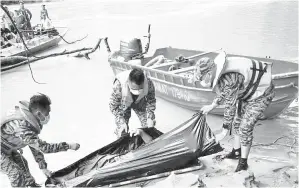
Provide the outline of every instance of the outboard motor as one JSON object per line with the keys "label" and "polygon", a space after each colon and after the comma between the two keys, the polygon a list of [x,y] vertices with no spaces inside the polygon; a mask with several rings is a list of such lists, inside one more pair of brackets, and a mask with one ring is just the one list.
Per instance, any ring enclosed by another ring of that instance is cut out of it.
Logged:
{"label": "outboard motor", "polygon": [[135,56],[141,55],[142,53],[142,45],[141,40],[137,38],[134,38],[130,40],[121,40],[120,43],[120,55],[126,59],[126,60],[130,60]]}

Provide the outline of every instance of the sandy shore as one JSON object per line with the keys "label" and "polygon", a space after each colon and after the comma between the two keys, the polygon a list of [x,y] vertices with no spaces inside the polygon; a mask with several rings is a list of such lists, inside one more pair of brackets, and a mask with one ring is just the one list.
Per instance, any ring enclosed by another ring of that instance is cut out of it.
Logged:
{"label": "sandy shore", "polygon": [[[288,40],[292,44],[298,39],[291,37],[286,40],[281,40],[297,32],[274,27],[277,22],[283,27],[288,20],[292,21],[291,25],[295,25],[296,20],[282,15],[288,15],[288,10],[281,14],[274,13],[270,20],[263,8],[276,5],[265,0],[260,8],[255,0],[245,5],[231,1],[228,3],[204,5],[188,1],[188,4],[162,2],[163,6],[156,10],[146,9],[135,12],[134,8],[143,7],[142,3],[120,7],[108,3],[104,4],[95,0],[88,3],[82,1],[76,1],[69,7],[69,1],[63,1],[66,4],[52,3],[46,5],[55,25],[70,27],[66,40],[72,41],[83,37],[88,33],[88,38],[81,42],[71,45],[62,43],[56,48],[42,54],[60,52],[66,49],[70,50],[85,47],[93,47],[99,37],[109,36],[109,41],[112,49],[119,49],[119,39],[124,36],[142,36],[146,34],[148,22],[152,24],[152,34],[151,53],[156,48],[168,46],[193,49],[212,50],[221,47],[232,53],[261,56],[270,55],[279,59],[292,58],[296,56],[292,45],[288,45]],[[30,95],[38,91],[46,93],[51,97],[53,103],[50,124],[45,126],[40,136],[44,140],[53,143],[64,141],[69,142],[77,142],[81,144],[80,150],[45,155],[49,170],[55,171],[65,167],[113,141],[114,119],[109,110],[108,102],[114,77],[113,73],[107,61],[107,53],[103,44],[101,50],[91,55],[91,60],[80,59],[69,56],[65,56],[46,59],[32,65],[35,79],[45,84],[37,84],[33,82],[28,67],[24,66],[8,72],[1,75],[1,116],[21,99],[28,99]],[[236,166],[236,161],[226,160],[219,162],[214,161],[212,155],[201,159],[206,168],[196,172],[180,175],[173,175],[161,181],[152,181],[147,185],[153,187],[197,187],[198,177],[208,187],[242,187],[246,177],[253,173],[257,185],[261,187],[288,187],[297,186],[298,162],[298,141],[293,145],[294,137],[298,138],[298,106],[296,102],[291,108],[274,120],[259,121],[254,133],[254,144],[273,143],[278,137],[286,136],[276,142],[280,145],[258,146],[253,147],[249,160],[250,171],[241,173],[234,173]],[[158,98],[156,114],[159,130],[166,132],[191,117],[194,113]],[[28,161],[32,175],[36,178],[37,182],[42,184],[47,180],[38,167],[29,149],[25,147],[24,156]],[[209,115],[207,119],[209,125],[214,132],[218,132],[222,125],[222,117]],[[33,22],[37,23],[39,18],[40,4],[25,5],[34,13]],[[6,176],[0,173],[1,187],[9,187],[9,182]],[[139,121],[133,112],[131,121],[131,127],[139,127]],[[222,143],[226,150],[231,150],[231,141],[229,136]],[[266,20],[267,24],[255,24],[261,20]],[[268,29],[278,35],[267,34]],[[247,14],[239,17],[242,12]],[[178,6],[184,6],[184,11]],[[244,19],[250,20],[245,24]],[[248,36],[254,39],[249,41]],[[19,7],[14,5],[11,9]],[[153,3],[149,7],[155,7]],[[127,11],[132,15],[126,15]],[[123,12],[119,13],[123,7]]]}

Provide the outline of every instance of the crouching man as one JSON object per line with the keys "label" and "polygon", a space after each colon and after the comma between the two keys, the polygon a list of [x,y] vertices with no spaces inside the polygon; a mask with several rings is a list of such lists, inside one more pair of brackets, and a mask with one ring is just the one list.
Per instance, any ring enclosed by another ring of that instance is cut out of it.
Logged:
{"label": "crouching man", "polygon": [[40,187],[30,173],[27,161],[23,156],[21,148],[23,148],[28,145],[33,154],[34,157],[40,168],[47,177],[51,176],[51,172],[47,168],[47,164],[45,161],[43,153],[53,153],[63,151],[79,149],[80,145],[75,143],[68,143],[64,142],[57,144],[51,144],[41,140],[38,135],[40,134],[44,125],[47,124],[50,118],[50,108],[51,102],[49,97],[43,94],[38,94],[30,97],[30,102],[24,101],[20,101],[18,106],[15,106],[14,111],[6,116],[1,122],[1,172],[7,175],[11,183],[11,187]]}
{"label": "crouching man", "polygon": [[131,116],[131,109],[133,109],[141,122],[141,127],[153,127],[155,124],[155,112],[156,106],[155,89],[153,83],[150,79],[146,77],[141,69],[132,69],[134,70],[125,71],[117,75],[113,87],[113,91],[110,100],[109,106],[112,113],[115,117],[116,127],[115,133],[119,138],[123,133],[128,133],[129,129],[128,123]]}
{"label": "crouching man", "polygon": [[216,91],[217,95],[212,104],[205,106],[201,109],[204,114],[208,113],[219,105],[225,104],[223,129],[222,133],[216,135],[216,139],[219,140],[223,139],[232,128],[234,128],[234,143],[232,151],[223,157],[231,159],[239,159],[238,165],[235,171],[247,170],[248,167],[247,160],[251,147],[253,138],[253,130],[259,118],[269,105],[274,97],[274,87],[271,74],[272,64],[242,57],[227,57],[224,51],[214,59],[212,59],[205,57],[199,60],[196,64],[196,70],[194,73],[194,80],[200,81],[201,85],[204,87],[211,88]]}

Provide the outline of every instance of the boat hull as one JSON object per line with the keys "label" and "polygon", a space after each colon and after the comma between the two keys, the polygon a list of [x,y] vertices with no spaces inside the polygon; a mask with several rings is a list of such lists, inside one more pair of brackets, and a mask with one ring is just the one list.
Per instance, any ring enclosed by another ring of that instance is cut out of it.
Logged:
{"label": "boat hull", "polygon": [[[175,75],[163,70],[159,70],[151,68],[138,65],[133,65],[126,62],[121,62],[114,60],[109,59],[109,61],[115,75],[123,71],[132,69],[133,67],[137,67],[143,69],[146,73],[148,77],[152,80],[155,86],[157,96],[175,104],[184,108],[197,111],[201,109],[205,105],[211,104],[216,94],[209,89],[202,88],[199,83],[193,84],[188,82],[188,78],[182,77],[184,76]],[[272,60],[278,62],[278,64],[273,63],[274,73],[272,77],[275,87],[275,97],[269,106],[264,113],[260,117],[260,119],[267,119],[276,117],[282,113],[297,97],[298,93],[298,72],[296,71],[297,65],[295,66],[291,63],[289,71],[293,72],[282,72],[280,66],[285,62],[277,60]],[[223,115],[224,111],[224,106],[219,106],[210,113],[218,115]],[[167,58],[167,53],[156,53],[160,51],[158,49],[153,57],[159,55],[163,55]],[[185,55],[184,53],[176,53],[179,54],[183,54],[184,56],[193,55],[197,53],[190,53]],[[252,56],[247,58],[253,58]],[[261,59],[264,61],[266,59]]]}
{"label": "boat hull", "polygon": [[21,56],[11,56],[9,57],[2,57],[1,60],[1,67],[3,67],[13,65],[18,63],[23,62],[27,60],[27,57]]}
{"label": "boat hull", "polygon": [[[33,39],[32,40],[33,45],[30,45],[30,43],[27,45],[30,51],[31,52],[27,55],[30,55],[47,50],[50,48],[52,48],[58,45],[58,44],[61,40],[61,38],[59,35],[50,37],[46,36],[48,35],[43,35],[41,36],[37,36]],[[19,56],[26,56],[27,54],[26,50],[21,42],[20,44],[19,42],[19,47],[15,47],[13,46],[3,49],[1,49],[0,54],[0,56],[4,57]],[[58,30],[61,36],[64,36],[67,32],[68,29],[67,28],[63,28]]]}

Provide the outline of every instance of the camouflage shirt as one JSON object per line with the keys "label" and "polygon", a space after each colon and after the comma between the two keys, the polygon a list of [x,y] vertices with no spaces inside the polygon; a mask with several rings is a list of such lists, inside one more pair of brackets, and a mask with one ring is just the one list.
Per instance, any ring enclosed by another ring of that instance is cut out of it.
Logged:
{"label": "camouflage shirt", "polygon": [[[28,122],[24,120],[15,120],[8,122],[1,127],[1,133],[3,137],[9,137],[13,139],[11,140],[20,140],[23,146],[24,145],[28,145],[33,154],[35,160],[39,165],[40,169],[44,169],[47,168],[47,164],[45,161],[43,153],[54,153],[62,151],[65,151],[69,149],[69,145],[65,142],[60,143],[56,144],[48,143],[42,140],[38,137],[38,134],[31,129],[30,128],[29,122]],[[16,143],[11,143],[14,144]]]}
{"label": "camouflage shirt", "polygon": [[217,95],[214,100],[213,103],[220,105],[223,104],[225,105],[224,114],[224,121],[223,126],[226,127],[230,127],[232,124],[234,117],[236,113],[238,98],[244,89],[244,77],[242,74],[234,72],[230,72],[232,73],[227,73],[222,75],[219,80],[217,84],[219,89],[219,92],[217,92]]}
{"label": "camouflage shirt", "polygon": [[[133,108],[138,116],[142,123],[142,126],[146,126],[146,120],[149,119],[155,120],[155,116],[154,112],[156,108],[156,105],[155,90],[153,82],[148,78],[148,94],[137,104],[132,103]],[[125,117],[127,116],[126,114],[121,107],[122,97],[122,88],[121,84],[117,79],[113,85],[113,90],[111,95],[110,100],[109,106],[112,113],[116,118],[116,124],[119,125],[125,122],[127,122],[129,117]]]}

